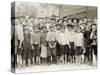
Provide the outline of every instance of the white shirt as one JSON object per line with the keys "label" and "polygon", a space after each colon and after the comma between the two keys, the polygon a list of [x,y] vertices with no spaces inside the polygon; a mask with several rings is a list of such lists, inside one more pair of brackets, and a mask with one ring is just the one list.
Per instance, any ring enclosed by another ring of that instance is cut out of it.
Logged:
{"label": "white shirt", "polygon": [[78,46],[83,46],[84,41],[82,40],[84,40],[83,35],[83,33],[76,33],[75,41],[75,45]]}
{"label": "white shirt", "polygon": [[64,45],[69,44],[69,41],[67,37],[68,37],[65,32],[63,33],[64,32],[59,32],[57,40],[58,40],[59,44]]}
{"label": "white shirt", "polygon": [[[19,48],[20,47],[21,47],[24,37],[23,33],[23,29],[22,25],[15,25],[15,31],[18,36],[18,40],[20,40]],[[15,38],[16,38],[16,37],[15,36]]]}
{"label": "white shirt", "polygon": [[66,33],[68,37],[69,41],[70,42],[74,42],[75,40],[75,32],[66,30]]}
{"label": "white shirt", "polygon": [[21,25],[17,25],[16,27],[15,25],[15,31],[16,31],[18,35],[18,39],[21,40],[25,39],[24,38],[23,33],[23,27]]}
{"label": "white shirt", "polygon": [[56,32],[54,31],[51,32],[50,30],[47,34],[46,40],[49,41],[56,41]]}

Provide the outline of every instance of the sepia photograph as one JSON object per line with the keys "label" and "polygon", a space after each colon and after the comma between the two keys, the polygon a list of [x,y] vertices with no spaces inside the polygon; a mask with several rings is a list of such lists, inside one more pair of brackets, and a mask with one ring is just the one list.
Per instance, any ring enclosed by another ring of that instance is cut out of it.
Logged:
{"label": "sepia photograph", "polygon": [[18,1],[20,2],[12,2],[11,5],[11,68],[12,72],[16,73],[20,73],[39,72],[58,71],[78,70],[84,70],[93,69],[97,68],[97,57],[98,59],[97,42],[98,38],[97,37],[97,29],[98,25],[97,18],[97,7],[95,6],[72,5],[64,4],[56,4],[44,3],[26,2],[22,2]]}

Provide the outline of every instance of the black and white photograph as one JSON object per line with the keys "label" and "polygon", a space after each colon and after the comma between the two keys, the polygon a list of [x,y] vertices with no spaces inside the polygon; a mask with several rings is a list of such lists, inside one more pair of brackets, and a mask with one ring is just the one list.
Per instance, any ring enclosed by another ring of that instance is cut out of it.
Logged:
{"label": "black and white photograph", "polygon": [[93,69],[97,68],[97,64],[98,52],[97,48],[98,44],[97,45],[98,41],[97,35],[98,37],[97,30],[98,24],[97,19],[98,21],[97,11],[97,7],[95,6],[72,5],[66,4],[56,4],[48,3],[28,2],[22,2],[18,1],[20,2],[12,2],[11,5],[11,66],[12,72],[19,73],[39,72],[58,71],[76,70]]}

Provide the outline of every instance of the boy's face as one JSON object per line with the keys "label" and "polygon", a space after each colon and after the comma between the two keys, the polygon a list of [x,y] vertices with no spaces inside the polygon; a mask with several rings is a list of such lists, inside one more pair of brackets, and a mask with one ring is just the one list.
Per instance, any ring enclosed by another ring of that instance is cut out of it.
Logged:
{"label": "boy's face", "polygon": [[88,22],[87,25],[90,26],[93,24],[90,22]]}
{"label": "boy's face", "polygon": [[54,24],[55,24],[55,20],[51,20],[51,23]]}
{"label": "boy's face", "polygon": [[34,18],[30,17],[32,18],[29,18],[30,22],[33,23],[34,22]]}
{"label": "boy's face", "polygon": [[28,19],[27,21],[27,25],[31,24],[31,19]]}
{"label": "boy's face", "polygon": [[39,19],[39,23],[43,22],[43,19]]}
{"label": "boy's face", "polygon": [[43,30],[45,33],[47,30],[47,28],[44,27]]}
{"label": "boy's face", "polygon": [[49,23],[50,22],[50,18],[49,17],[45,20]]}
{"label": "boy's face", "polygon": [[23,22],[24,20],[24,18],[20,18],[20,21]]}
{"label": "boy's face", "polygon": [[75,25],[73,31],[76,32],[77,31],[77,27]]}
{"label": "boy's face", "polygon": [[34,21],[34,18],[33,17],[29,18],[32,20],[30,21]]}
{"label": "boy's face", "polygon": [[82,24],[83,28],[86,28],[88,26],[86,24]]}
{"label": "boy's face", "polygon": [[64,20],[63,25],[65,25],[66,27],[67,23],[66,20],[65,22]]}
{"label": "boy's face", "polygon": [[81,20],[79,20],[79,24],[83,23],[83,21]]}
{"label": "boy's face", "polygon": [[60,20],[59,19],[59,17],[56,17],[56,21]]}
{"label": "boy's face", "polygon": [[63,26],[61,29],[61,32],[65,32],[65,28]]}
{"label": "boy's face", "polygon": [[58,24],[56,27],[56,30],[59,30],[60,28],[60,26]]}
{"label": "boy's face", "polygon": [[68,24],[71,24],[73,22],[70,20],[68,20]]}
{"label": "boy's face", "polygon": [[28,20],[29,18],[29,16],[25,16],[25,20]]}
{"label": "boy's face", "polygon": [[77,29],[77,32],[80,32],[81,30],[81,28],[79,26]]}
{"label": "boy's face", "polygon": [[74,18],[73,23],[77,23],[77,20],[75,19]]}
{"label": "boy's face", "polygon": [[84,18],[83,21],[85,23],[87,23],[88,19],[86,18]]}
{"label": "boy's face", "polygon": [[72,28],[69,26],[66,28],[70,31],[72,31]]}
{"label": "boy's face", "polygon": [[54,31],[54,30],[53,26],[51,29],[50,27],[50,31]]}
{"label": "boy's face", "polygon": [[62,22],[62,20],[59,20],[60,25]]}
{"label": "boy's face", "polygon": [[96,31],[97,28],[94,24],[92,27],[92,31]]}

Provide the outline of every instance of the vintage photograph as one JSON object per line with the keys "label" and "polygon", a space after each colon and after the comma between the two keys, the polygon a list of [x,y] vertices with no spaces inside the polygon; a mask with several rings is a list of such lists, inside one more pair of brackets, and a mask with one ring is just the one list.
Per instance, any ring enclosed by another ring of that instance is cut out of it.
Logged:
{"label": "vintage photograph", "polygon": [[11,5],[11,67],[13,72],[17,73],[36,72],[54,71],[73,70],[92,69],[98,68],[97,67],[97,53],[98,55],[97,48],[97,7],[95,6],[84,6],[78,5],[58,4],[42,3],[28,2],[12,2]]}

